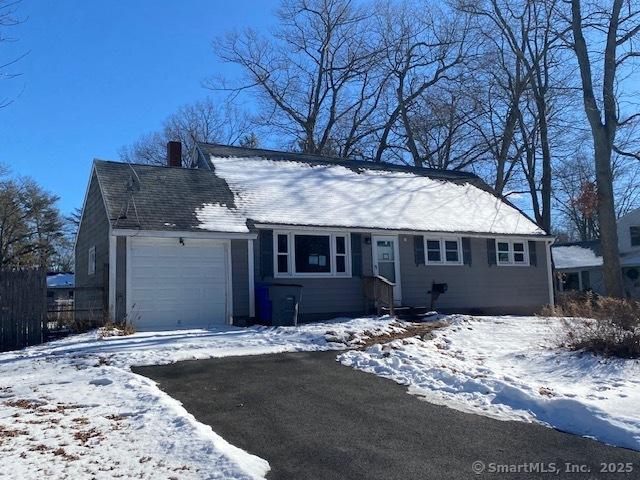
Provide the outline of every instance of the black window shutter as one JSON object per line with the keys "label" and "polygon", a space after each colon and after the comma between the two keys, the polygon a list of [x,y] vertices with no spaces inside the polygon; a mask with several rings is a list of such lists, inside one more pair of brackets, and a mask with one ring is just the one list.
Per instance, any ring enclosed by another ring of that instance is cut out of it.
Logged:
{"label": "black window shutter", "polygon": [[422,235],[416,235],[412,238],[414,238],[414,253],[415,261],[416,265],[425,265],[424,239]]}
{"label": "black window shutter", "polygon": [[537,266],[537,243],[539,242],[533,241],[529,241],[528,244],[529,254],[529,258],[530,266]]}
{"label": "black window shutter", "polygon": [[273,230],[259,230],[260,252],[260,258],[261,278],[273,277],[274,274],[273,269],[274,260],[273,259]]}
{"label": "black window shutter", "polygon": [[359,233],[351,233],[351,246],[352,268],[352,275],[361,277],[363,273],[362,270],[362,235]]}
{"label": "black window shutter", "polygon": [[472,262],[471,245],[471,239],[468,237],[463,237],[461,240],[462,245],[463,257],[463,262],[466,266],[467,265],[471,266]]}
{"label": "black window shutter", "polygon": [[487,253],[489,267],[497,264],[496,251],[496,243],[495,239],[487,239]]}
{"label": "black window shutter", "polygon": [[591,289],[590,278],[590,272],[587,270],[583,270],[585,271],[581,271],[582,281],[582,290],[589,290]]}

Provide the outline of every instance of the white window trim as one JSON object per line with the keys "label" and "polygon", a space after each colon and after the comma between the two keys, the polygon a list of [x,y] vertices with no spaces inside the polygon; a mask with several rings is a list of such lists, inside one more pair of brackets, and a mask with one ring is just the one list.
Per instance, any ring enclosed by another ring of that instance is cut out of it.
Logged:
{"label": "white window trim", "polygon": [[[350,233],[346,232],[333,232],[301,230],[273,230],[273,252],[274,278],[352,278],[352,273],[351,248]],[[308,273],[295,271],[296,258],[295,257],[295,246],[294,235],[317,236],[325,236],[330,238],[330,259],[331,271],[324,273],[316,272]],[[278,235],[287,235],[287,243],[288,273],[278,272]],[[337,265],[336,256],[341,254],[336,254],[336,236],[345,237],[345,272],[336,272]]]}
{"label": "white window trim", "polygon": [[[528,241],[524,240],[518,240],[502,238],[495,239],[496,253],[496,265],[501,266],[526,267],[530,266],[530,261],[529,252]],[[515,243],[522,243],[523,245],[524,262],[520,263],[514,262],[514,253],[513,244]],[[499,256],[500,252],[498,246],[499,243],[508,243],[508,255],[509,259],[508,262],[501,262]]]}
{"label": "white window trim", "polygon": [[96,247],[92,245],[89,249],[88,254],[88,275],[91,276],[95,274],[96,268]]}
{"label": "white window trim", "polygon": [[[425,265],[459,266],[464,264],[464,253],[462,249],[462,242],[461,237],[447,236],[430,236],[424,235],[424,245]],[[445,241],[456,241],[458,248],[458,261],[447,261],[446,256]],[[428,257],[428,241],[439,241],[440,249],[440,261],[431,261]]]}

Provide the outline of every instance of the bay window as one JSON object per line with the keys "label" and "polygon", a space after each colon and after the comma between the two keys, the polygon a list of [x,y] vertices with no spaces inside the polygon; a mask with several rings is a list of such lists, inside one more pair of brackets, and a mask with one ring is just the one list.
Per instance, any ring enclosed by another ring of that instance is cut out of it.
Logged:
{"label": "bay window", "polygon": [[294,232],[274,232],[274,249],[275,277],[327,277],[336,276],[347,277],[351,276],[350,266],[350,239],[348,234],[344,233]]}

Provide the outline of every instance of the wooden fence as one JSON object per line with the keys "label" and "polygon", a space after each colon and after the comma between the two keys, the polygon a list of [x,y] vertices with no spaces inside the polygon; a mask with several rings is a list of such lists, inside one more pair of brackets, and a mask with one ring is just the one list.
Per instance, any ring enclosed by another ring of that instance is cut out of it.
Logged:
{"label": "wooden fence", "polygon": [[40,269],[0,269],[0,351],[4,351],[22,348],[26,346],[42,343],[42,323],[45,318],[47,309],[46,290],[46,270]]}

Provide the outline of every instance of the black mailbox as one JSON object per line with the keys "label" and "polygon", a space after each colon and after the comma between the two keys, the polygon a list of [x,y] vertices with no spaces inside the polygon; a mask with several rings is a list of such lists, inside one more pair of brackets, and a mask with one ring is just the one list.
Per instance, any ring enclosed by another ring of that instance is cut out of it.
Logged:
{"label": "black mailbox", "polygon": [[432,286],[431,292],[428,293],[437,294],[443,294],[447,291],[448,287],[448,283],[433,283]]}

